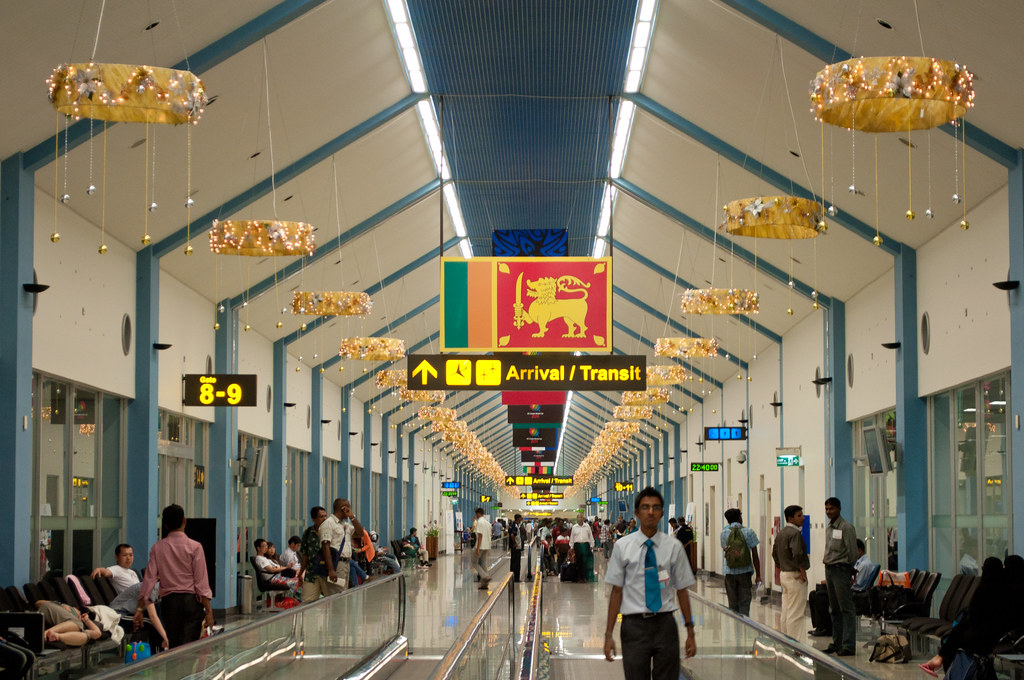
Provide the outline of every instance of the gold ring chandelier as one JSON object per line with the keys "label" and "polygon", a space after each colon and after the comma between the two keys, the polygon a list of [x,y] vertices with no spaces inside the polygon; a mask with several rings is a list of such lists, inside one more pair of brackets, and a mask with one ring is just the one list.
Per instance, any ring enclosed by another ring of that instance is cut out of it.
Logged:
{"label": "gold ring chandelier", "polygon": [[350,337],[341,339],[339,356],[344,359],[375,361],[395,361],[405,357],[405,348],[404,341],[396,338],[376,337]]}
{"label": "gold ring chandelier", "polygon": [[407,373],[406,369],[385,369],[377,372],[375,376],[375,381],[377,388],[382,389],[390,387],[406,387],[407,383]]}
{"label": "gold ring chandelier", "polygon": [[973,75],[963,65],[950,61],[926,57],[887,56],[853,58],[827,66],[817,73],[811,84],[810,97],[813,105],[812,110],[817,119],[836,126],[868,132],[889,132],[928,129],[962,117],[974,104]]}
{"label": "gold ring chandelier", "polygon": [[259,257],[275,255],[289,256],[312,255],[316,249],[314,228],[308,223],[276,220],[214,220],[209,236],[211,250],[216,254],[255,256]]}
{"label": "gold ring chandelier", "polygon": [[718,343],[716,338],[679,338],[658,338],[655,345],[655,354],[660,356],[684,358],[716,357],[718,350]]}
{"label": "gold ring chandelier", "polygon": [[443,403],[446,397],[445,391],[441,390],[412,390],[404,387],[399,387],[399,398],[404,401],[413,402],[430,402]]}
{"label": "gold ring chandelier", "polygon": [[616,406],[613,412],[613,417],[622,420],[636,420],[649,419],[653,417],[653,408],[650,406]]}
{"label": "gold ring chandelier", "polygon": [[689,289],[683,292],[681,300],[681,308],[684,314],[754,314],[759,312],[759,297],[757,292],[752,290],[735,288],[725,289],[709,288],[707,289]]}
{"label": "gold ring chandelier", "polygon": [[822,206],[817,201],[791,196],[768,196],[733,200],[723,207],[724,221],[720,228],[732,235],[764,238],[787,239],[799,239],[814,238],[827,229],[827,224],[824,220]]}
{"label": "gold ring chandelier", "polygon": [[369,314],[373,304],[369,295],[363,292],[327,291],[294,292],[292,303],[292,310],[294,314],[329,316],[359,316]]}
{"label": "gold ring chandelier", "polygon": [[50,101],[58,112],[70,116],[115,122],[132,122],[178,124],[197,122],[208,102],[202,81],[189,71],[141,65],[112,64],[88,62],[59,65],[47,79]]}
{"label": "gold ring chandelier", "polygon": [[642,406],[664,404],[669,401],[670,391],[666,388],[648,388],[647,390],[641,391],[626,391],[622,393],[621,404],[625,406]]}
{"label": "gold ring chandelier", "polygon": [[647,379],[647,384],[651,386],[660,386],[680,384],[686,381],[686,371],[685,367],[677,365],[648,365],[646,369]]}

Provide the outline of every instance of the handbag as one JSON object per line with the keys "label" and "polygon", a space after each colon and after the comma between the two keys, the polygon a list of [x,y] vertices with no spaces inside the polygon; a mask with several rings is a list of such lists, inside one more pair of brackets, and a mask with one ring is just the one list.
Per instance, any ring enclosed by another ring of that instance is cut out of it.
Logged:
{"label": "handbag", "polygon": [[970,654],[962,650],[958,650],[955,657],[943,680],[992,680],[996,679],[991,657],[981,657]]}
{"label": "handbag", "polygon": [[142,641],[144,634],[141,630],[133,633],[130,641],[126,643],[126,648],[124,660],[125,664],[129,665],[148,658],[152,655],[152,650],[149,643]]}
{"label": "handbag", "polygon": [[886,634],[878,637],[868,661],[893,664],[900,663],[907,663],[911,657],[911,652],[908,639],[904,635],[890,634]]}

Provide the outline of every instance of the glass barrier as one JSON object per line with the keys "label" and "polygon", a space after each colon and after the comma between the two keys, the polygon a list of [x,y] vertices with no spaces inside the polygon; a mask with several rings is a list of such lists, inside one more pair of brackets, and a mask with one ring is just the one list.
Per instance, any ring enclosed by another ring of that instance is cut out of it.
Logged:
{"label": "glass barrier", "polygon": [[[816,680],[874,680],[870,676],[843,663],[838,659],[788,637],[778,631],[741,616],[717,603],[709,601],[691,589],[689,593],[692,614],[697,626],[696,630],[698,653],[696,657],[683,661],[683,674],[694,680],[709,680],[713,678],[743,678],[804,679],[812,677]],[[685,641],[685,635],[681,633],[681,642]]]}
{"label": "glass barrier", "polygon": [[532,570],[534,577],[525,620],[519,644],[518,673],[518,680],[535,680],[541,655],[542,619],[542,609],[543,572],[540,554],[533,559]]}
{"label": "glass barrier", "polygon": [[453,680],[463,678],[469,680],[496,680],[502,678],[513,680],[518,674],[514,634],[518,628],[515,619],[515,595],[513,575],[509,572],[490,594],[486,602],[446,654],[431,676],[431,680]]}
{"label": "glass barrier", "polygon": [[385,651],[399,641],[403,644],[406,598],[405,575],[395,574],[333,596],[270,615],[230,631],[156,655],[146,660],[100,676],[104,678],[146,678],[154,680],[253,678],[337,678],[358,675],[362,666],[388,656]]}

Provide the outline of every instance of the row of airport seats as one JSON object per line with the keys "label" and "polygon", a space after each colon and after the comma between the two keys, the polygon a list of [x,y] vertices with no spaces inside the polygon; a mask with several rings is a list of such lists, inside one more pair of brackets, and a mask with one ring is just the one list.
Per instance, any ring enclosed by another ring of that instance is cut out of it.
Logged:
{"label": "row of airport seats", "polygon": [[[43,633],[45,626],[42,613],[36,611],[35,603],[41,599],[68,604],[84,612],[86,606],[97,604],[109,605],[117,595],[110,578],[99,576],[94,579],[86,575],[77,578],[88,602],[61,576],[51,573],[38,582],[25,584],[21,590],[12,585],[0,590],[0,636],[6,636],[8,640],[16,640],[19,646],[25,646],[37,656],[33,675],[47,675],[51,673],[63,673],[72,669],[88,671],[95,668],[102,654],[108,652],[118,655],[122,653],[122,646],[111,641],[108,634],[79,648],[53,649],[44,646]],[[131,618],[122,617],[120,625],[124,629],[126,637],[133,633],[134,626]]]}

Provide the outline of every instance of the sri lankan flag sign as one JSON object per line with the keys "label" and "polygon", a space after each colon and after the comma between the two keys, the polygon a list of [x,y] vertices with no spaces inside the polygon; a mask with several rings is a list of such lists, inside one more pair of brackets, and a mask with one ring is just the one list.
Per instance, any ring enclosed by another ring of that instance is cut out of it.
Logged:
{"label": "sri lankan flag sign", "polygon": [[612,283],[610,258],[481,258],[467,260],[460,258],[442,258],[441,277],[441,351],[568,351],[611,352],[611,318]]}

